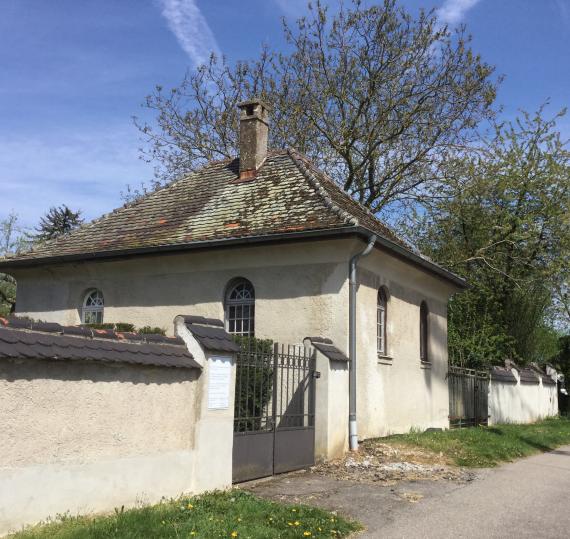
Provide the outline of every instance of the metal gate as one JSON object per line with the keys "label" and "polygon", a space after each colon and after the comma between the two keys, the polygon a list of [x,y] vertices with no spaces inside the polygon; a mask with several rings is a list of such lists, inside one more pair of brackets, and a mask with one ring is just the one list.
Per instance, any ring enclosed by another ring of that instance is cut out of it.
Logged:
{"label": "metal gate", "polygon": [[318,375],[315,370],[316,356],[314,350],[298,346],[273,344],[269,341],[249,340],[242,345],[242,349],[237,358],[234,428],[233,463],[233,482],[240,482],[307,467],[314,464],[315,420],[315,379]]}
{"label": "metal gate", "polygon": [[455,428],[468,427],[488,424],[488,408],[489,372],[463,368],[450,365],[448,373],[449,400],[450,410],[450,428]]}

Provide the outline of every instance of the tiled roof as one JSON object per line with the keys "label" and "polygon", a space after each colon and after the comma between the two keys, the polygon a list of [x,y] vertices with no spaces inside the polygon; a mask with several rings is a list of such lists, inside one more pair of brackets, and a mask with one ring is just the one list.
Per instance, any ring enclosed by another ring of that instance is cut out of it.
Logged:
{"label": "tiled roof", "polygon": [[328,338],[316,337],[306,337],[311,342],[312,346],[324,355],[330,360],[335,361],[339,361],[348,362],[349,358],[340,350],[334,345],[332,340]]}
{"label": "tiled roof", "polygon": [[520,381],[526,383],[539,384],[538,373],[536,373],[533,369],[529,368],[524,368],[519,371]]}
{"label": "tiled roof", "polygon": [[184,322],[186,326],[200,344],[205,348],[212,351],[240,352],[240,348],[229,333],[225,331],[223,322],[221,320],[206,318],[198,316],[184,316]]}
{"label": "tiled roof", "polygon": [[118,253],[171,246],[182,246],[205,241],[267,236],[295,232],[320,231],[361,226],[411,251],[410,247],[387,227],[345,193],[303,156],[294,151],[270,152],[252,181],[238,181],[238,160],[211,163],[204,168],[118,209],[61,237],[38,246],[31,251],[20,254],[6,261],[6,266],[15,261],[36,260],[65,257],[88,257],[101,253]]}
{"label": "tiled roof", "polygon": [[149,335],[125,333],[119,333],[109,330],[93,330],[89,328],[73,326],[69,327],[51,323],[38,323],[23,319],[0,318],[0,361],[4,359],[24,359],[69,360],[135,364],[147,366],[186,368],[201,368],[186,348],[181,339],[164,337],[160,335]]}
{"label": "tiled roof", "polygon": [[491,380],[499,381],[504,382],[517,383],[517,379],[510,368],[504,367],[494,366],[491,370]]}

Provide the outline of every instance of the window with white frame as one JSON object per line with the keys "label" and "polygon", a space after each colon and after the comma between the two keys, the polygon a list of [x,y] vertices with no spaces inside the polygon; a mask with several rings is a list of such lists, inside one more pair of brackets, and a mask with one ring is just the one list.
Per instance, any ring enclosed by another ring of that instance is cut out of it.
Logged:
{"label": "window with white frame", "polygon": [[82,309],[82,323],[87,324],[99,324],[103,323],[104,305],[104,298],[102,292],[97,289],[92,289],[87,292],[84,298]]}
{"label": "window with white frame", "polygon": [[226,328],[229,333],[239,335],[250,336],[254,336],[255,326],[254,320],[255,316],[255,294],[253,286],[247,279],[238,279],[231,282],[226,294],[225,303]]}
{"label": "window with white frame", "polygon": [[420,358],[422,362],[429,362],[428,346],[429,344],[429,311],[426,302],[422,301],[420,308]]}
{"label": "window with white frame", "polygon": [[382,286],[378,291],[377,300],[377,354],[383,356],[387,355],[387,317],[388,299],[386,291]]}

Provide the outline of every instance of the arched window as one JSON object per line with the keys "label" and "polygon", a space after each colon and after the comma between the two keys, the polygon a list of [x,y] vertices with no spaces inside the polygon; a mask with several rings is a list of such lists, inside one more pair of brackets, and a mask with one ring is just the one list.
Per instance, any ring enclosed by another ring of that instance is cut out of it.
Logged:
{"label": "arched window", "polygon": [[104,298],[102,292],[97,289],[92,289],[87,292],[83,302],[81,319],[83,324],[99,324],[103,323],[104,305]]}
{"label": "arched window", "polygon": [[225,305],[226,326],[229,333],[239,335],[254,336],[255,294],[253,286],[247,279],[239,279],[230,283],[226,294]]}
{"label": "arched window", "polygon": [[420,308],[420,358],[422,362],[429,362],[428,347],[428,343],[429,327],[428,323],[429,313],[427,305],[425,301],[422,301]]}
{"label": "arched window", "polygon": [[377,351],[379,355],[387,355],[387,330],[386,326],[387,322],[387,310],[388,304],[386,291],[383,287],[378,290],[377,301]]}

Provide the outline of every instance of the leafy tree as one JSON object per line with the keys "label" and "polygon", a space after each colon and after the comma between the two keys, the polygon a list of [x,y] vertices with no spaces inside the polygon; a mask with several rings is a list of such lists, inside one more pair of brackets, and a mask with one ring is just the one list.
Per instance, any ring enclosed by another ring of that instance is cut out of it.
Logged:
{"label": "leafy tree", "polygon": [[420,226],[409,227],[410,232],[422,249],[442,263],[469,279],[472,289],[453,298],[449,310],[449,337],[451,358],[453,362],[478,366],[511,358],[527,361],[541,359],[541,333],[560,275],[567,271],[570,245],[570,153],[556,128],[563,111],[551,119],[544,119],[542,107],[535,115],[524,113],[515,122],[498,125],[494,137],[476,150],[459,154],[447,164],[445,187],[424,215],[419,218]]}
{"label": "leafy tree", "polygon": [[404,203],[424,197],[427,186],[437,181],[450,149],[468,143],[480,119],[491,117],[497,84],[491,80],[493,69],[470,49],[470,39],[462,27],[454,33],[439,23],[434,11],[423,12],[415,18],[394,0],[385,0],[379,5],[365,7],[360,0],[353,0],[350,6],[331,16],[319,1],[292,27],[283,23],[288,49],[279,53],[265,47],[257,59],[229,65],[225,59],[212,56],[207,64],[188,74],[180,86],[168,92],[159,87],[146,99],[145,106],[156,114],[156,125],[136,121],[148,145],[142,156],[158,165],[156,185],[193,170],[210,160],[236,157],[238,128],[237,103],[256,95],[273,105],[270,145],[277,148],[294,147],[305,153],[353,196],[374,211],[380,211],[391,203]]}
{"label": "leafy tree", "polygon": [[57,207],[51,207],[49,211],[41,218],[39,226],[36,229],[37,233],[34,239],[37,241],[44,241],[51,240],[69,232],[78,227],[84,222],[81,216],[81,211],[75,212],[65,205]]}
{"label": "leafy tree", "polygon": [[[25,241],[23,235],[24,232],[18,224],[18,216],[14,213],[10,213],[6,218],[0,221],[0,258],[19,251],[25,246]],[[0,273],[0,316],[5,316],[11,313],[15,309],[16,293],[16,282],[14,278],[8,274]]]}

